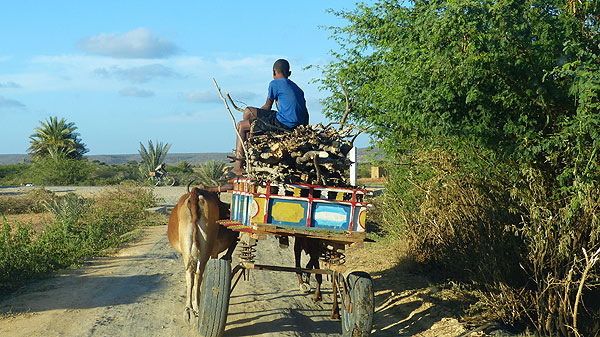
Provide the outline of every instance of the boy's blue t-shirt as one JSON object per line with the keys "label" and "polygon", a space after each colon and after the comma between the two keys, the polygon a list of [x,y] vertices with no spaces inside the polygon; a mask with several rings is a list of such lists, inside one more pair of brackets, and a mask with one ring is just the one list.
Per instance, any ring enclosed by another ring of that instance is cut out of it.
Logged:
{"label": "boy's blue t-shirt", "polygon": [[278,103],[277,119],[283,124],[291,128],[304,124],[307,119],[308,112],[306,107],[306,103],[303,91],[292,81],[288,79],[276,79],[270,82],[268,90],[268,98],[273,102],[277,101]]}

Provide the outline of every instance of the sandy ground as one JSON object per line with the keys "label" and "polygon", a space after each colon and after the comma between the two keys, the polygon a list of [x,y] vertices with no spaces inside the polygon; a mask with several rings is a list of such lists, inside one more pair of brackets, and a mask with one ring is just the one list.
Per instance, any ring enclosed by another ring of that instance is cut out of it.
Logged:
{"label": "sandy ground", "polygon": [[[83,268],[59,272],[55,277],[32,284],[0,302],[0,336],[198,336],[194,328],[184,324],[183,315],[185,283],[182,258],[171,248],[166,235],[166,226],[146,227],[141,239],[113,256],[91,260]],[[298,289],[296,276],[292,273],[260,271],[251,271],[249,279],[239,283],[232,293],[225,336],[340,336],[340,322],[329,319],[332,299],[330,282],[324,281],[324,301],[319,303],[313,302],[311,294],[302,294]],[[356,264],[367,263],[377,264],[362,266],[373,275],[376,297],[376,311],[372,336],[482,336],[478,333],[470,334],[457,320],[448,316],[444,304],[432,299],[431,295],[439,291],[431,286],[421,277],[409,274],[399,275],[392,258],[378,257],[382,263],[364,256],[375,252],[366,248],[349,250],[348,255]],[[281,249],[274,239],[260,240],[257,249],[257,263],[293,266],[293,248]],[[185,187],[158,187],[154,192],[168,204],[174,204],[184,191]],[[101,187],[46,187],[57,193],[76,192],[86,197],[101,191]],[[0,194],[16,194],[27,188],[3,188]],[[383,254],[381,249],[374,254]]]}

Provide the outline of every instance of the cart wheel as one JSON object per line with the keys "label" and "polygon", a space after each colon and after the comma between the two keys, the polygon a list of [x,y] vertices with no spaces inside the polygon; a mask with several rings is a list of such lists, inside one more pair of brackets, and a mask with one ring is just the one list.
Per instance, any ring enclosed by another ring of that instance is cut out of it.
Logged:
{"label": "cart wheel", "polygon": [[227,318],[230,293],[231,275],[231,267],[229,261],[218,259],[210,259],[206,265],[201,286],[201,291],[199,305],[198,332],[200,336],[213,337],[221,337],[224,331]]}
{"label": "cart wheel", "polygon": [[[354,272],[347,276],[346,282],[349,298],[342,293],[340,306],[341,310],[342,336],[350,336],[354,337],[361,336],[369,336],[371,331],[374,312],[374,295],[372,281],[369,274],[364,272]],[[351,303],[351,312],[348,313],[347,306],[349,300]]]}

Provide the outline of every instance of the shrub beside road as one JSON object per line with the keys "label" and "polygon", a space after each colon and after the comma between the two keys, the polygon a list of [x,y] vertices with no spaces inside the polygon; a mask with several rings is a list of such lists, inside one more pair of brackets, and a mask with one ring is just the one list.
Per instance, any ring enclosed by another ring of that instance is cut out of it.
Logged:
{"label": "shrub beside road", "polygon": [[5,215],[0,233],[0,295],[5,294],[29,281],[43,277],[55,270],[76,265],[85,259],[102,254],[107,249],[120,246],[126,242],[130,236],[123,235],[150,221],[149,215],[143,210],[155,204],[152,191],[138,186],[124,184],[107,189],[92,198],[84,198],[73,193],[60,196],[43,189],[35,189],[23,195],[0,195],[0,214],[40,213],[45,210],[52,214],[52,221],[35,230],[31,224],[23,223],[9,223]]}

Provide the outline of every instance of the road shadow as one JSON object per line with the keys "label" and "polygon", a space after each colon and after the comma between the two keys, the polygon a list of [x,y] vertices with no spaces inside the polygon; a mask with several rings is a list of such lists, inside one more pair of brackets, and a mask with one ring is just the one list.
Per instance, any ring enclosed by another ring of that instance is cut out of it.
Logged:
{"label": "road shadow", "polygon": [[[275,309],[258,313],[252,317],[236,320],[228,321],[228,326],[235,325],[239,325],[235,327],[226,328],[224,336],[231,337],[252,336],[266,334],[270,333],[280,335],[307,336],[313,336],[316,334],[330,335],[335,334],[339,334],[341,330],[341,325],[340,321],[323,319],[322,314],[315,317],[314,310],[308,309],[304,310],[296,308],[290,309]],[[285,317],[281,317],[280,313],[285,310],[286,314]],[[278,316],[273,319],[268,319],[269,316]],[[253,321],[261,319],[258,323]],[[310,316],[305,314],[304,312],[310,314]]]}
{"label": "road shadow", "polygon": [[114,276],[94,276],[86,275],[76,276],[72,275],[58,276],[53,278],[32,283],[27,288],[5,298],[0,303],[0,315],[5,314],[34,313],[60,309],[65,310],[85,309],[136,303],[141,298],[164,286],[163,279],[170,275],[157,273],[149,275]]}

